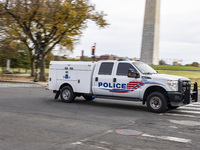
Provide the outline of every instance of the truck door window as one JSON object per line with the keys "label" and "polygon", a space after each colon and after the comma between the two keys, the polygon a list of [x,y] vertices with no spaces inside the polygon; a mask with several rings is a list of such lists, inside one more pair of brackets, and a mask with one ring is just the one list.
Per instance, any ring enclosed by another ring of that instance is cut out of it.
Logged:
{"label": "truck door window", "polygon": [[102,62],[99,70],[99,73],[97,74],[102,75],[111,75],[112,73],[112,71],[114,63],[110,62],[103,62],[103,64]]}
{"label": "truck door window", "polygon": [[134,68],[131,64],[127,63],[119,63],[118,66],[117,70],[117,74],[116,75],[124,76],[128,76],[128,70],[131,69],[136,70]]}

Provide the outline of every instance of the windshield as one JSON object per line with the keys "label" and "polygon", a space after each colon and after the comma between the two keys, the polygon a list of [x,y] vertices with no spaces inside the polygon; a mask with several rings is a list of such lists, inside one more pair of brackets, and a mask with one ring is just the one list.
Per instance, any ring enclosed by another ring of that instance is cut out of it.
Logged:
{"label": "windshield", "polygon": [[144,74],[157,74],[157,72],[152,68],[148,65],[142,62],[133,62],[134,66],[138,67],[136,68],[139,69],[140,72]]}

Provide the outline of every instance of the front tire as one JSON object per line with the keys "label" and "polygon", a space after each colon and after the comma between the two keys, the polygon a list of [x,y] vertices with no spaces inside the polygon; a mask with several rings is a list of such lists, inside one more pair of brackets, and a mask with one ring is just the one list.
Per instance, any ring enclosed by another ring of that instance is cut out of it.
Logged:
{"label": "front tire", "polygon": [[62,101],[66,103],[70,103],[74,101],[75,97],[75,95],[72,88],[69,86],[64,86],[61,90],[60,94],[61,98]]}
{"label": "front tire", "polygon": [[165,111],[167,107],[167,102],[166,98],[162,93],[158,92],[154,92],[150,94],[147,98],[147,108],[152,112],[161,113]]}

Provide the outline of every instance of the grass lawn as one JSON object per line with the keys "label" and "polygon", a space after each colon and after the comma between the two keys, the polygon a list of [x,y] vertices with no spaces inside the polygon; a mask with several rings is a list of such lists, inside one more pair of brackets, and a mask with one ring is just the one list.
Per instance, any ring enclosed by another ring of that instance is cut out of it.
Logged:
{"label": "grass lawn", "polygon": [[181,76],[189,78],[192,82],[198,82],[198,85],[200,85],[200,71],[180,71],[166,70],[157,70],[160,74],[164,74],[175,75]]}
{"label": "grass lawn", "polygon": [[152,65],[150,66],[156,70],[161,70],[165,69],[170,70],[199,70],[200,72],[200,67],[186,66],[177,66],[163,65]]}
{"label": "grass lawn", "polygon": [[[10,70],[8,72],[22,74],[29,73],[32,71],[30,69],[18,68],[10,68]],[[8,71],[4,71],[7,69],[4,67],[5,68],[1,67],[0,69],[0,73],[6,72]]]}
{"label": "grass lawn", "polygon": [[[14,74],[30,74],[31,72],[31,70],[30,69],[18,68],[9,68],[11,69],[7,72],[10,72]],[[6,68],[2,68],[1,66],[0,71],[0,73],[5,73]],[[45,67],[45,73],[49,73],[49,69],[46,69]],[[38,69],[38,72],[40,72],[40,69]]]}
{"label": "grass lawn", "polygon": [[[174,75],[183,76],[188,78],[193,82],[198,82],[198,85],[200,85],[200,72],[200,67],[186,66],[177,66],[161,65],[152,65],[151,67],[158,71],[161,74],[165,74]],[[193,71],[195,70],[199,70],[199,71]]]}

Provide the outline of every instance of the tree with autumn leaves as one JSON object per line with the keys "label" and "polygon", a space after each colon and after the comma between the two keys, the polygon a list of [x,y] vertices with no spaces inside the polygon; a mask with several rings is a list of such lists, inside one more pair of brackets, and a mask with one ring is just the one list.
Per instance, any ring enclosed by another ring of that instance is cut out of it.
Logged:
{"label": "tree with autumn leaves", "polygon": [[87,28],[87,24],[88,20],[93,20],[101,29],[109,24],[105,21],[105,15],[103,12],[99,12],[95,10],[95,5],[91,4],[88,0],[0,0],[0,39],[11,39],[15,41],[20,41],[24,43],[28,49],[30,54],[32,75],[33,77],[34,73],[34,64],[37,57],[40,57],[40,81],[46,81],[45,74],[45,57],[57,46],[63,46],[72,51],[74,46],[79,39],[82,34],[83,30]]}

